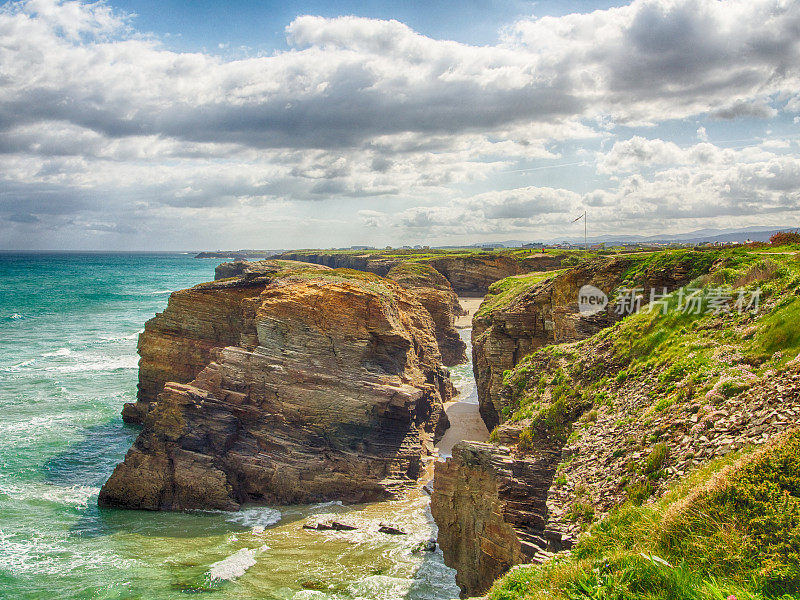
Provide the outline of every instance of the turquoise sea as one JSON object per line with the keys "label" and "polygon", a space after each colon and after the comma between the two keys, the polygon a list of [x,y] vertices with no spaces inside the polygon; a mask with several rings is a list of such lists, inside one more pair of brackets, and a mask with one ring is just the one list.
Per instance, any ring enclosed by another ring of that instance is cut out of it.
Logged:
{"label": "turquoise sea", "polygon": [[[238,513],[156,513],[97,508],[96,499],[100,487],[137,435],[137,428],[123,424],[119,414],[123,403],[135,399],[137,375],[136,339],[145,321],[164,308],[170,292],[212,279],[217,260],[194,260],[190,254],[0,254],[0,597],[4,599],[174,599],[196,594],[212,599],[442,599],[459,597],[452,570],[443,565],[441,553],[418,552],[418,544],[436,534],[425,495],[414,495],[402,501],[359,506],[324,505],[283,507],[249,507]],[[332,515],[359,526],[354,532],[307,532],[300,525]],[[385,536],[375,532],[380,522],[390,522],[409,532],[409,536]],[[457,368],[453,376],[465,386],[471,385],[468,365]]]}

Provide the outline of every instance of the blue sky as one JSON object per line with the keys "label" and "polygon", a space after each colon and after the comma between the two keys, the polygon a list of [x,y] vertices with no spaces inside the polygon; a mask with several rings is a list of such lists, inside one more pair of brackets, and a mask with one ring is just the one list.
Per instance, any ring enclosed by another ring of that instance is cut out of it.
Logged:
{"label": "blue sky", "polygon": [[594,234],[649,234],[747,226],[788,227],[800,225],[800,3],[789,0],[641,0],[618,2],[240,2],[22,0],[1,5],[0,24],[0,249],[163,249],[332,247],[352,245],[457,244],[514,239],[539,240],[579,235],[572,218],[586,209]]}
{"label": "blue sky", "polygon": [[221,51],[220,45],[234,49],[245,47],[252,53],[286,50],[285,26],[300,15],[316,15],[332,18],[344,15],[352,15],[373,19],[397,19],[426,36],[480,45],[497,43],[498,31],[504,26],[526,16],[555,16],[622,5],[626,2],[574,0],[568,1],[539,1],[511,0],[483,1],[467,0],[463,1],[355,2],[350,1],[260,2],[237,0],[216,1],[208,0],[185,2],[174,0],[125,0],[111,3],[116,7],[136,15],[137,28],[157,34],[167,46],[178,51]]}

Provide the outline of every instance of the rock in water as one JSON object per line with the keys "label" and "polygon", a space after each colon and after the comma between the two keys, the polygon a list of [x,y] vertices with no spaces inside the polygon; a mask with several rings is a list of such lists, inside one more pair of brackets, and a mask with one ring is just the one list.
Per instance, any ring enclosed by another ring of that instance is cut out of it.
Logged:
{"label": "rock in water", "polygon": [[[447,426],[442,404],[452,396],[452,386],[441,362],[432,318],[415,297],[396,283],[371,274],[345,270],[286,270],[244,274],[172,294],[167,310],[151,322],[140,340],[141,366],[146,372],[138,403],[145,427],[99,494],[100,505],[145,509],[237,509],[242,502],[303,503],[331,500],[362,502],[394,497],[421,475],[422,456],[430,454],[435,436]],[[181,361],[192,358],[189,368]]]}
{"label": "rock in water", "polygon": [[303,524],[302,529],[324,531],[349,531],[356,530],[357,527],[341,523],[336,521],[328,523]]}
{"label": "rock in water", "polygon": [[392,535],[405,535],[407,533],[395,527],[382,524],[379,528],[378,531],[385,534]]}

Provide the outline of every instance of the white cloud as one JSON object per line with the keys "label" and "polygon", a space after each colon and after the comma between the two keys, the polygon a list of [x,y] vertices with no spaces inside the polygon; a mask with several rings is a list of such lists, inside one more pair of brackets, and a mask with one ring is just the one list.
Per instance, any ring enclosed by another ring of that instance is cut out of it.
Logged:
{"label": "white cloud", "polygon": [[[290,203],[338,198],[354,202],[348,218],[371,230],[390,223],[418,231],[449,228],[466,232],[531,231],[582,202],[614,214],[643,215],[654,205],[665,214],[697,213],[691,198],[714,196],[709,209],[734,210],[715,185],[751,190],[768,211],[792,204],[787,187],[795,177],[788,157],[765,156],[778,146],[754,148],[738,153],[702,143],[683,149],[671,141],[634,136],[597,157],[597,176],[610,176],[610,185],[540,186],[470,195],[475,189],[510,188],[504,174],[521,164],[563,158],[566,147],[609,139],[618,125],[649,125],[682,118],[773,119],[780,109],[795,112],[800,84],[800,4],[783,0],[636,0],[628,6],[568,16],[524,19],[508,26],[498,44],[480,47],[429,38],[396,21],[300,16],[285,28],[291,50],[254,58],[226,60],[210,54],[173,52],[133,29],[135,18],[114,12],[107,4],[32,0],[3,5],[0,13],[0,213],[20,228],[58,227],[60,217],[123,233],[125,219],[137,218],[136,232],[148,232],[148,219],[172,218],[180,226],[180,212],[225,211],[249,228],[267,203],[291,219]],[[314,208],[296,214],[336,222],[342,214]],[[396,210],[364,208],[385,198],[394,198]],[[707,140],[704,126],[698,128],[698,140]]]}

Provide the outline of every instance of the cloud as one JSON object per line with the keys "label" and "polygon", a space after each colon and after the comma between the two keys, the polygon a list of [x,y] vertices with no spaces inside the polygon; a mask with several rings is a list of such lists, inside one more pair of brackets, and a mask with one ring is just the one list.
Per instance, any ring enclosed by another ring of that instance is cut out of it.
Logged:
{"label": "cloud", "polygon": [[[186,216],[234,214],[246,228],[269,206],[283,217],[342,219],[341,209],[320,208],[330,198],[352,202],[347,217],[367,230],[394,230],[500,232],[539,227],[581,203],[634,216],[647,214],[657,192],[676,200],[675,215],[695,208],[674,194],[679,177],[698,178],[734,189],[750,189],[771,210],[791,204],[786,195],[794,176],[791,165],[765,156],[763,147],[741,156],[701,143],[687,150],[670,141],[637,136],[621,142],[612,138],[617,126],[643,127],[680,119],[774,119],[779,111],[795,111],[800,83],[800,3],[777,0],[634,0],[630,5],[586,14],[522,19],[506,27],[496,45],[475,46],[427,37],[398,21],[300,16],[285,27],[289,51],[228,61],[215,54],[174,52],[134,28],[136,19],[104,4],[51,0],[25,0],[3,5],[0,18],[0,216],[21,226],[60,227],[93,224],[121,234],[125,219],[137,219],[136,232],[155,231],[167,214],[176,228],[186,223]],[[596,159],[596,181],[549,186],[509,186],[507,171],[564,157],[566,151],[589,153],[602,138],[613,145]],[[396,210],[365,212],[390,197]],[[297,202],[315,203],[319,208],[298,210],[287,208]],[[738,179],[745,166],[753,167],[751,183]],[[730,208],[715,191],[720,211]],[[731,160],[743,156],[747,165],[736,167]]]}

